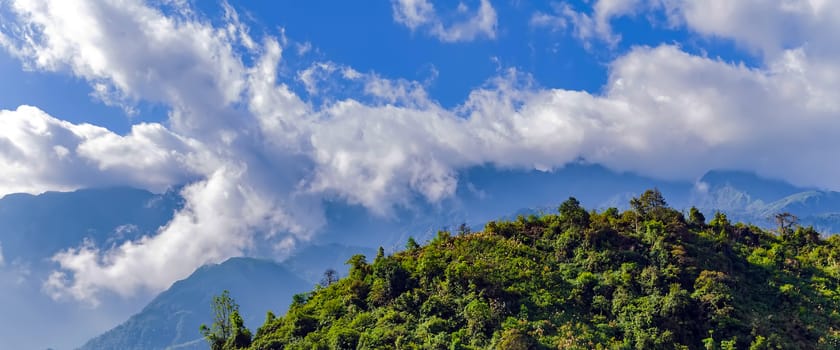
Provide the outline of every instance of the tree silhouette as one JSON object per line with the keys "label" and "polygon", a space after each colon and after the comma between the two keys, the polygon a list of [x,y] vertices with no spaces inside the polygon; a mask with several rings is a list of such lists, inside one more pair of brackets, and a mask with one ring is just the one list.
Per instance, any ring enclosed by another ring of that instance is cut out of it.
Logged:
{"label": "tree silhouette", "polygon": [[784,212],[782,213],[777,213],[774,217],[778,226],[779,234],[781,235],[785,235],[791,232],[794,225],[798,222],[798,218],[794,215],[788,212]]}
{"label": "tree silhouette", "polygon": [[329,269],[325,270],[321,283],[322,286],[326,287],[338,281],[339,280],[337,271],[329,267]]}
{"label": "tree silhouette", "polygon": [[211,350],[221,350],[225,348],[225,344],[232,335],[234,326],[231,322],[231,316],[234,314],[238,315],[239,307],[231,297],[228,290],[224,290],[221,295],[214,296],[212,303],[211,303],[214,315],[214,323],[209,327],[203,323],[200,327],[200,331],[210,345]]}

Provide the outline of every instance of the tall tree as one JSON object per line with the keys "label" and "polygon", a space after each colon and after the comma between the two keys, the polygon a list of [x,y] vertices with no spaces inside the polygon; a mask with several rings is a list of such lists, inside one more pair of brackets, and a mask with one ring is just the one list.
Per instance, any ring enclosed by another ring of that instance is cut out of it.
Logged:
{"label": "tall tree", "polygon": [[212,325],[208,326],[203,323],[200,327],[200,331],[210,345],[211,350],[221,350],[225,348],[225,344],[232,335],[234,327],[231,322],[231,316],[234,314],[238,315],[239,305],[231,298],[228,290],[224,290],[221,295],[215,296],[211,304],[214,315],[214,321]]}
{"label": "tall tree", "polygon": [[649,219],[656,216],[655,214],[667,208],[667,203],[662,194],[658,189],[654,188],[655,189],[646,190],[640,197],[631,199],[630,204],[633,210],[640,216],[645,219]]}
{"label": "tall tree", "polygon": [[560,205],[558,209],[562,220],[571,225],[578,228],[583,228],[589,225],[590,215],[581,205],[579,201],[574,197],[570,197]]}
{"label": "tall tree", "polygon": [[329,286],[339,280],[337,271],[331,268],[328,269],[324,271],[323,277],[321,281],[321,285],[325,287]]}
{"label": "tall tree", "polygon": [[471,233],[471,228],[464,222],[458,226],[457,234],[460,235],[466,235]]}
{"label": "tall tree", "polygon": [[413,250],[419,248],[420,246],[413,237],[409,237],[405,247],[406,247],[407,250]]}
{"label": "tall tree", "polygon": [[774,217],[778,225],[778,230],[780,235],[784,236],[792,232],[794,227],[798,221],[798,218],[794,215],[788,212],[784,212],[782,213],[777,213]]}
{"label": "tall tree", "polygon": [[696,207],[692,206],[689,212],[689,221],[688,223],[697,228],[701,228],[705,226],[705,216]]}

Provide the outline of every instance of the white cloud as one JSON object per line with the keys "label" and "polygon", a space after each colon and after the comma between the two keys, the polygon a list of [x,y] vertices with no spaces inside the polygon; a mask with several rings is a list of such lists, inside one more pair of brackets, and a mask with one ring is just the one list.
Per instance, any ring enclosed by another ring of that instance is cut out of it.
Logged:
{"label": "white cloud", "polygon": [[[69,71],[97,86],[94,96],[107,96],[106,102],[130,105],[138,99],[164,103],[180,110],[171,120],[181,132],[188,131],[203,133],[209,130],[191,130],[197,126],[186,116],[190,114],[214,113],[238,99],[242,93],[244,68],[241,60],[232,47],[240,36],[238,31],[231,32],[226,28],[215,28],[192,15],[190,11],[179,11],[171,16],[166,16],[160,11],[145,5],[142,1],[11,1],[10,6],[18,20],[7,24],[6,41],[0,41],[9,51],[18,55],[31,68],[53,71]],[[235,116],[225,116],[217,121],[221,124],[231,121]]]}
{"label": "white cloud", "polygon": [[295,44],[296,49],[297,53],[299,56],[303,56],[312,51],[313,47],[311,43],[309,42],[305,42],[303,43],[299,43]]}
{"label": "white cloud", "polygon": [[300,71],[297,75],[297,79],[303,83],[306,90],[310,95],[317,95],[319,92],[318,84],[321,83],[337,70],[338,68],[333,62],[318,62],[311,65],[310,67]]}
{"label": "white cloud", "polygon": [[[153,189],[193,181],[184,191],[186,208],[156,234],[109,249],[85,244],[54,256],[59,267],[44,287],[54,296],[93,301],[103,288],[128,296],[140,289],[161,290],[202,264],[249,252],[258,243],[278,247],[278,255],[311,236],[324,221],[321,200],[340,198],[384,215],[420,196],[433,203],[452,195],[458,186],[458,171],[476,165],[552,170],[580,157],[620,170],[667,178],[693,179],[710,168],[742,168],[804,184],[840,189],[833,151],[840,148],[837,92],[840,73],[833,51],[810,44],[825,43],[828,37],[816,31],[792,37],[796,45],[755,39],[736,28],[707,34],[726,37],[766,53],[763,66],[753,68],[684,52],[677,46],[638,47],[614,60],[603,93],[538,88],[528,75],[509,68],[471,92],[464,104],[448,110],[430,98],[421,83],[360,72],[336,63],[319,63],[296,75],[313,94],[325,94],[327,84],[357,83],[364,98],[327,98],[325,105],[316,107],[293,92],[277,74],[283,62],[283,37],[253,39],[231,11],[220,30],[194,16],[188,8],[169,16],[135,1],[119,7],[107,1],[12,2],[16,21],[8,25],[0,42],[34,69],[66,71],[89,81],[95,91],[106,91],[128,105],[134,100],[156,101],[171,107],[170,124],[138,124],[125,137],[96,126],[63,122],[32,107],[0,112],[0,157],[8,166],[0,170],[0,192],[34,192],[121,183]],[[396,20],[415,30],[435,30],[434,7],[423,1],[410,3],[412,10],[397,9],[404,3],[394,3]],[[689,11],[709,10],[682,2],[671,7],[696,32],[704,31]],[[591,20],[608,24],[614,14],[632,11],[614,1]],[[115,32],[104,18],[117,18],[122,30]],[[236,49],[243,46],[250,59],[243,59]]]}
{"label": "white cloud", "polygon": [[444,42],[460,42],[471,41],[481,37],[491,39],[495,38],[497,26],[497,14],[489,0],[481,0],[477,9],[473,13],[462,1],[455,12],[456,20],[444,21],[439,15],[433,4],[428,0],[392,0],[393,20],[407,27],[412,31],[423,30],[429,35],[435,37]]}
{"label": "white cloud", "polygon": [[434,7],[428,0],[402,0],[392,2],[393,10],[394,20],[404,25],[413,31],[430,22],[433,21],[436,16]]}
{"label": "white cloud", "polygon": [[554,30],[572,27],[577,38],[587,43],[598,39],[614,46],[621,38],[620,33],[614,33],[610,22],[614,19],[625,16],[646,15],[653,25],[663,25],[673,27],[684,25],[690,29],[705,36],[731,39],[746,48],[767,55],[776,56],[786,50],[806,44],[813,50],[838,52],[834,45],[821,45],[833,41],[832,35],[840,26],[836,20],[840,13],[838,2],[815,0],[750,0],[738,1],[716,0],[597,0],[585,11],[576,9],[566,2],[552,3],[553,13],[537,12],[532,15],[531,22],[533,26],[550,28]]}
{"label": "white cloud", "polygon": [[4,269],[0,269],[0,284],[3,288],[20,287],[31,280],[32,271],[31,268],[30,263],[23,262],[20,258],[16,258],[10,261],[6,261],[4,260],[0,267],[5,267]]}
{"label": "white cloud", "polygon": [[[22,106],[13,111],[0,110],[0,159],[4,163],[3,179],[0,183],[0,193],[28,192],[37,193],[49,190],[69,190],[78,188],[125,184],[159,191],[179,182],[185,182],[197,178],[199,167],[212,165],[211,157],[202,150],[203,146],[197,141],[177,136],[159,124],[140,124],[133,126],[129,134],[122,137],[103,128],[87,124],[74,124],[54,118],[34,107]],[[130,158],[125,154],[133,154]]]}
{"label": "white cloud", "polygon": [[840,27],[837,19],[840,14],[840,4],[835,1],[787,0],[752,0],[731,2],[720,0],[699,1],[695,0],[674,1],[671,5],[689,28],[701,34],[731,39],[749,48],[770,56],[777,56],[785,50],[806,44],[812,52],[837,54],[840,50],[836,47],[833,35]]}
{"label": "white cloud", "polygon": [[0,242],[0,267],[4,267],[5,265],[5,260],[2,249],[2,242]]}
{"label": "white cloud", "polygon": [[565,17],[539,11],[533,14],[529,22],[529,25],[536,28],[547,28],[553,31],[557,31],[564,30],[568,27],[568,23]]}
{"label": "white cloud", "polygon": [[[136,241],[127,241],[116,249],[103,251],[89,243],[57,254],[53,259],[65,270],[52,273],[45,285],[46,291],[58,299],[67,296],[96,303],[96,292],[103,287],[123,295],[131,295],[141,289],[156,291],[165,289],[174,281],[182,278],[204,263],[213,262],[241,254],[254,244],[253,232],[299,232],[299,228],[285,225],[290,221],[286,212],[274,210],[277,204],[243,181],[242,169],[221,168],[205,180],[190,185],[182,192],[187,204],[157,235],[144,237]],[[73,271],[71,277],[65,271]]]}
{"label": "white cloud", "polygon": [[[119,183],[157,190],[173,185],[198,180],[184,190],[187,207],[155,235],[105,250],[88,245],[66,251],[54,257],[60,268],[44,287],[53,295],[95,301],[98,290],[107,289],[128,295],[140,289],[161,290],[202,264],[245,253],[255,236],[263,240],[305,240],[323,219],[317,198],[299,193],[297,183],[306,169],[306,161],[299,153],[298,127],[283,118],[297,117],[309,108],[283,86],[275,85],[274,70],[282,50],[274,38],[257,45],[238,21],[233,9],[226,5],[226,24],[217,29],[195,16],[189,8],[178,8],[169,16],[138,1],[70,1],[64,2],[18,1],[9,4],[16,21],[5,23],[3,45],[33,69],[69,72],[90,82],[95,91],[109,91],[113,99],[129,105],[138,100],[153,101],[171,107],[169,129],[157,124],[136,124],[128,135],[121,136],[91,125],[75,125],[52,118],[31,106],[3,112],[0,155],[16,166],[4,168],[0,188],[4,193],[70,189]],[[262,64],[246,68],[234,47],[257,53]],[[247,108],[260,114],[234,107],[248,93]]]}
{"label": "white cloud", "polygon": [[[574,36],[588,46],[593,39],[603,41],[612,46],[616,45],[621,39],[620,35],[613,32],[610,22],[614,17],[633,14],[640,10],[644,0],[598,0],[592,6],[591,11],[587,12],[577,10],[566,2],[556,2],[552,4],[553,13],[538,11],[533,14],[530,21],[531,27],[547,28],[553,31],[559,31],[568,28],[572,29]],[[661,0],[651,0],[652,2]]]}

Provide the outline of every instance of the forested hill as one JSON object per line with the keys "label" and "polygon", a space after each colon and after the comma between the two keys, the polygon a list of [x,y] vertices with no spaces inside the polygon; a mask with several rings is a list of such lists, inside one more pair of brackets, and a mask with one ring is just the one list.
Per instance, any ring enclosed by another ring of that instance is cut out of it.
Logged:
{"label": "forested hill", "polygon": [[405,250],[386,257],[381,253],[371,261],[359,255],[350,260],[350,276],[295,297],[287,314],[279,318],[270,314],[251,340],[241,336],[223,347],[262,349],[717,349],[840,349],[840,236],[825,239],[812,229],[795,226],[788,216],[781,216],[779,232],[769,232],[756,227],[730,223],[724,215],[716,214],[707,222],[701,213],[693,209],[687,216],[668,207],[658,191],[649,191],[632,201],[629,211],[588,212],[572,198],[560,205],[558,214],[488,223],[482,232],[442,232],[424,247],[410,240]]}

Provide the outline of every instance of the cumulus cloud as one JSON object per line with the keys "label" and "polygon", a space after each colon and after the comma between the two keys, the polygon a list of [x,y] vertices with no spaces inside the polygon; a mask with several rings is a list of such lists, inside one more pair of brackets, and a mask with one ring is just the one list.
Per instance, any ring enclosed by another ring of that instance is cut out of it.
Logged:
{"label": "cumulus cloud", "polygon": [[463,2],[459,3],[454,15],[454,20],[443,20],[432,3],[427,0],[392,0],[393,19],[398,23],[404,25],[412,31],[423,30],[429,35],[435,37],[444,42],[460,42],[471,41],[481,37],[495,39],[497,23],[497,14],[489,0],[480,0],[478,8],[474,11],[470,10]]}
{"label": "cumulus cloud", "polygon": [[[277,204],[240,179],[243,175],[241,169],[220,168],[207,179],[190,185],[182,193],[187,205],[156,235],[143,237],[136,241],[126,241],[115,249],[103,251],[89,243],[59,253],[53,259],[64,271],[54,271],[45,284],[45,290],[56,298],[71,297],[96,303],[96,291],[104,288],[123,295],[131,295],[139,290],[163,290],[172,282],[190,274],[197,266],[240,254],[254,244],[252,232],[298,232],[300,228],[286,225],[291,222],[284,211],[275,211]],[[73,275],[69,276],[65,271],[72,271]]]}
{"label": "cumulus cloud", "polygon": [[[188,114],[216,113],[240,97],[243,87],[244,68],[241,59],[232,46],[239,41],[241,31],[229,30],[228,26],[216,28],[201,20],[189,10],[176,11],[172,16],[164,16],[160,10],[147,6],[143,1],[96,1],[92,2],[64,1],[12,1],[9,5],[17,20],[10,23],[1,43],[12,53],[22,58],[29,68],[53,71],[68,71],[91,82],[96,87],[94,95],[113,103],[118,101],[129,106],[139,99],[166,104],[180,110],[172,115],[171,121],[179,130],[199,133],[218,130],[201,130],[189,119]],[[229,114],[216,118],[218,125],[234,122],[236,116]]]}
{"label": "cumulus cloud", "polygon": [[[625,100],[635,107],[644,107],[646,115],[672,115],[676,118],[713,121],[708,127],[704,143],[717,149],[711,166],[745,167],[800,183],[818,183],[823,186],[836,188],[834,181],[816,180],[816,176],[788,172],[769,165],[783,160],[805,156],[797,166],[807,167],[822,163],[831,156],[815,143],[824,143],[824,147],[837,147],[829,142],[830,134],[815,125],[836,128],[837,104],[827,95],[838,87],[836,59],[840,50],[836,50],[830,34],[838,29],[835,19],[840,13],[840,4],[829,2],[797,1],[746,1],[740,2],[680,0],[600,0],[593,3],[590,15],[570,11],[569,4],[555,5],[556,12],[569,18],[576,17],[587,24],[575,30],[583,41],[593,36],[609,42],[619,39],[612,32],[609,23],[613,18],[644,13],[648,17],[665,18],[668,26],[682,26],[705,37],[732,40],[735,44],[758,53],[762,63],[757,67],[749,68],[739,64],[689,55],[674,47],[664,46],[655,49],[637,48],[617,59],[613,64],[605,95],[615,100]],[[650,106],[669,107],[665,109],[649,110]],[[736,144],[736,135],[746,139]],[[757,160],[749,155],[761,155]]]}
{"label": "cumulus cloud", "polygon": [[77,188],[121,184],[161,191],[174,184],[196,179],[200,166],[212,166],[212,158],[198,141],[176,135],[159,124],[135,124],[127,135],[120,136],[104,128],[88,124],[75,124],[57,119],[34,107],[21,106],[15,110],[0,110],[0,159],[4,163],[3,179],[0,183],[0,194],[20,192],[38,193],[47,190],[69,190]]}
{"label": "cumulus cloud", "polygon": [[[832,97],[838,86],[839,69],[832,50],[811,45],[827,38],[818,30],[772,43],[742,33],[739,28],[704,30],[703,2],[672,2],[669,8],[692,31],[727,38],[765,52],[762,66],[752,67],[690,54],[673,45],[634,48],[610,63],[608,79],[601,94],[539,87],[528,74],[514,69],[502,70],[455,108],[444,108],[428,95],[423,84],[402,79],[390,79],[330,62],[318,62],[295,75],[311,95],[331,95],[330,83],[357,85],[360,96],[327,96],[319,106],[295,93],[277,71],[283,66],[284,38],[252,38],[229,6],[218,28],[187,8],[165,13],[140,2],[123,1],[120,6],[105,1],[20,1],[10,3],[14,18],[1,32],[0,43],[33,69],[69,72],[127,105],[143,99],[171,107],[169,124],[138,124],[124,137],[99,127],[61,121],[30,106],[0,113],[0,157],[8,167],[0,170],[0,192],[33,192],[119,183],[154,189],[185,182],[185,208],[155,234],[106,249],[86,243],[53,256],[59,267],[43,287],[50,295],[92,301],[103,288],[128,296],[138,290],[161,290],[202,264],[246,253],[258,245],[276,246],[279,254],[310,238],[324,222],[321,200],[339,198],[383,215],[418,198],[435,203],[456,193],[459,171],[476,165],[545,170],[555,169],[581,157],[614,169],[673,179],[693,179],[711,168],[742,168],[804,184],[840,189],[833,151],[839,148],[840,106]],[[433,30],[440,22],[433,7],[426,1],[394,2],[395,19],[413,30]],[[593,19],[605,23],[615,14],[631,11],[614,1]],[[121,31],[110,28],[118,21]]]}
{"label": "cumulus cloud", "polygon": [[[70,73],[89,81],[95,91],[111,91],[110,100],[130,105],[140,100],[161,103],[171,108],[168,128],[158,124],[138,124],[125,136],[88,124],[75,125],[54,118],[32,107],[23,107],[0,114],[2,146],[0,156],[14,166],[5,168],[0,188],[4,193],[70,189],[121,183],[154,190],[181,183],[191,183],[182,193],[188,205],[155,235],[105,250],[87,244],[62,252],[53,258],[60,267],[44,287],[54,297],[68,297],[95,302],[98,290],[106,289],[127,295],[143,289],[160,290],[204,263],[242,254],[252,246],[252,236],[258,233],[261,240],[292,248],[296,240],[305,240],[323,220],[317,199],[297,189],[309,162],[301,154],[300,127],[290,122],[309,108],[273,78],[281,51],[276,38],[257,45],[229,6],[225,6],[225,24],[216,29],[181,4],[168,15],[142,2],[80,1],[73,2],[19,1],[8,4],[16,20],[5,25],[2,44],[31,68]],[[256,66],[245,67],[238,46],[258,56]],[[235,105],[246,98],[250,101],[244,109]]]}
{"label": "cumulus cloud", "polygon": [[667,4],[675,14],[689,28],[704,35],[720,37],[733,40],[740,45],[769,56],[783,55],[786,50],[805,45],[811,53],[836,55],[840,52],[831,33],[835,33],[840,27],[837,19],[840,14],[840,4],[833,1],[783,1],[755,0],[732,2],[720,0],[701,1],[697,0],[673,1]]}

